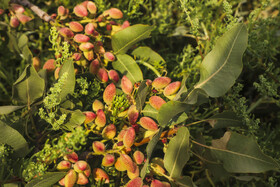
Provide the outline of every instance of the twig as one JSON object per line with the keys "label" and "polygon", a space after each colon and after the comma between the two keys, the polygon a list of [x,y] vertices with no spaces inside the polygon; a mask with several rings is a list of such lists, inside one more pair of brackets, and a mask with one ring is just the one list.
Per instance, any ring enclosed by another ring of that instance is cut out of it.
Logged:
{"label": "twig", "polygon": [[30,9],[37,15],[42,19],[47,22],[54,22],[54,21],[51,17],[51,16],[46,13],[46,12],[42,10],[37,6],[31,3],[27,0],[11,0],[10,3],[16,3],[21,5],[25,7],[28,7]]}

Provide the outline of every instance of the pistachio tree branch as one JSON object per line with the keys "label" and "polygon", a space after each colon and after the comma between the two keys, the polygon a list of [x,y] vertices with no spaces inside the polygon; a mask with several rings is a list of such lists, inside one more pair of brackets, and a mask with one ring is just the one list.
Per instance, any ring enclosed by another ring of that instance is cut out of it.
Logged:
{"label": "pistachio tree branch", "polygon": [[46,12],[42,10],[37,6],[31,3],[27,0],[11,0],[10,3],[14,3],[19,4],[30,9],[43,20],[47,22],[54,22],[54,21],[51,17],[51,16],[46,13]]}

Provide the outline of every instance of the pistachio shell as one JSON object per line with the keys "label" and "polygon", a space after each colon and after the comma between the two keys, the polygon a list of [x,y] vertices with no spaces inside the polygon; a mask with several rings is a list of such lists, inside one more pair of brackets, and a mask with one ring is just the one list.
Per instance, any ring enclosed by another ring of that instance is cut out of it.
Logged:
{"label": "pistachio shell", "polygon": [[134,160],[138,165],[142,164],[145,158],[143,153],[140,151],[138,150],[134,152],[133,156]]}
{"label": "pistachio shell", "polygon": [[108,85],[105,89],[103,93],[103,99],[106,104],[109,105],[112,103],[116,94],[116,85],[115,87],[114,83],[112,83]]}
{"label": "pistachio shell", "polygon": [[96,14],[97,10],[97,8],[94,2],[90,1],[88,1],[87,6],[88,11],[92,14]]}
{"label": "pistachio shell", "polygon": [[143,182],[141,178],[139,177],[137,177],[133,179],[128,182],[125,186],[126,187],[142,187],[143,186]]}
{"label": "pistachio shell", "polygon": [[59,30],[60,35],[66,38],[73,38],[74,37],[74,33],[68,28],[66,27],[64,27]]}
{"label": "pistachio shell", "polygon": [[133,86],[131,81],[124,75],[122,78],[121,83],[121,87],[124,93],[129,95],[132,91],[133,90]]}
{"label": "pistachio shell", "polygon": [[100,68],[97,73],[97,76],[101,82],[106,83],[104,82],[108,82],[108,74],[106,70],[104,68]]}
{"label": "pistachio shell", "polygon": [[93,176],[96,181],[102,181],[100,180],[104,181],[105,179],[105,183],[109,183],[109,177],[105,171],[99,168],[95,168],[93,171]]}
{"label": "pistachio shell", "polygon": [[181,83],[180,81],[175,81],[177,82],[170,83],[166,88],[165,86],[164,92],[163,92],[165,96],[169,96],[174,94],[180,89]]}
{"label": "pistachio shell", "polygon": [[74,32],[82,32],[84,29],[82,25],[78,22],[74,21],[73,21],[69,23],[69,28]]}
{"label": "pistachio shell", "polygon": [[157,96],[154,96],[150,97],[149,101],[151,106],[157,110],[159,110],[162,105],[166,103],[161,97]]}
{"label": "pistachio shell", "polygon": [[133,145],[136,135],[135,131],[133,127],[129,127],[126,131],[126,132],[123,138],[123,142],[125,147],[128,148],[129,148]]}
{"label": "pistachio shell", "polygon": [[110,154],[107,154],[103,157],[102,161],[102,165],[106,167],[108,167],[114,165],[115,159],[114,155]]}
{"label": "pistachio shell", "polygon": [[152,86],[156,88],[157,89],[161,89],[166,87],[171,81],[172,80],[168,77],[159,77],[153,80],[155,81],[152,82]]}
{"label": "pistachio shell", "polygon": [[87,9],[82,5],[77,5],[73,8],[75,9],[73,10],[75,15],[79,17],[86,17],[88,14]]}
{"label": "pistachio shell", "polygon": [[105,139],[113,139],[116,135],[116,128],[114,124],[111,124],[107,126],[103,129],[102,133],[102,137]]}
{"label": "pistachio shell", "polygon": [[91,39],[89,37],[83,34],[76,34],[74,37],[74,41],[78,43],[84,43],[89,41]]}
{"label": "pistachio shell", "polygon": [[95,120],[95,124],[99,126],[100,127],[104,127],[106,123],[106,118],[105,114],[103,110],[99,109],[97,112],[97,116]]}
{"label": "pistachio shell", "polygon": [[46,69],[48,73],[49,72],[54,71],[56,67],[55,64],[55,60],[54,59],[50,59],[46,61],[43,67],[43,69]]}
{"label": "pistachio shell", "polygon": [[95,99],[92,105],[93,112],[94,110],[95,112],[99,110],[100,109],[102,109],[103,111],[104,107],[103,103],[99,100],[96,99],[96,101]]}
{"label": "pistachio shell", "polygon": [[92,143],[93,151],[98,154],[103,154],[105,151],[105,147],[104,143],[103,143],[99,141],[95,141]]}
{"label": "pistachio shell", "polygon": [[158,126],[155,121],[148,117],[143,117],[141,118],[140,119],[140,125],[144,128],[148,130],[150,130],[154,131],[158,130]]}

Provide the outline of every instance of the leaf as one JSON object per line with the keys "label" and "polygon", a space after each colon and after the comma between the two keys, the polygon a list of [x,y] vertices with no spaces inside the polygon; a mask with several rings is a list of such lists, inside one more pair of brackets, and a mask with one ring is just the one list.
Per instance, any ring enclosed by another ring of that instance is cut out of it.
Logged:
{"label": "leaf", "polygon": [[183,112],[184,113],[180,113],[173,117],[171,121],[170,126],[174,125],[179,124],[187,120],[188,119],[188,115],[187,114]]}
{"label": "leaf", "polygon": [[49,187],[56,183],[66,175],[66,172],[51,172],[47,173],[40,177],[38,177],[32,180],[28,183],[27,183],[26,187]]}
{"label": "leaf", "polygon": [[189,136],[190,136],[188,128],[184,127],[180,127],[178,131],[176,136],[171,139],[168,145],[164,158],[164,165],[167,170],[169,173],[170,177],[174,178],[175,177],[180,177],[183,168],[189,159],[190,158],[189,151]]}
{"label": "leaf", "polygon": [[138,89],[136,97],[136,109],[140,112],[141,112],[142,108],[145,103],[148,92],[148,88],[146,84],[146,81],[142,81]]}
{"label": "leaf", "polygon": [[183,177],[175,178],[174,177],[175,183],[178,185],[176,186],[183,187],[192,187],[196,186],[194,185],[192,180],[191,177],[187,176],[181,176]]}
{"label": "leaf", "polygon": [[20,56],[28,62],[32,63],[30,62],[32,62],[32,58],[33,56],[31,52],[28,47],[28,38],[25,34],[21,34],[18,39],[18,47],[20,51]]}
{"label": "leaf", "polygon": [[45,84],[44,79],[41,78],[36,71],[33,66],[29,65],[25,68],[25,69],[21,75],[13,85],[13,99],[20,103],[30,105],[35,101],[41,97],[42,97],[45,89]]}
{"label": "leaf", "polygon": [[62,89],[62,93],[61,91],[60,96],[61,101],[63,101],[65,100],[67,95],[70,94],[72,94],[74,92],[75,84],[75,75],[73,62],[70,60],[69,60],[65,62],[64,63],[60,71],[59,72],[59,77],[60,77],[65,73],[67,73],[67,77],[65,82],[61,89]]}
{"label": "leaf", "polygon": [[10,0],[0,0],[0,8],[4,9],[8,9],[9,8],[9,4]]}
{"label": "leaf", "polygon": [[84,122],[86,117],[85,116],[80,110],[76,110],[74,111],[68,110],[61,108],[60,109],[61,113],[63,114],[67,114],[67,120],[65,124],[64,125],[64,126],[66,129],[71,131],[72,130],[76,127],[80,125]]}
{"label": "leaf", "polygon": [[193,89],[185,98],[180,101],[183,102],[187,104],[194,105],[199,105],[205,103],[209,100],[208,97],[209,97],[205,91],[201,89]]}
{"label": "leaf", "polygon": [[178,91],[176,95],[173,99],[175,101],[181,101],[182,97],[185,98],[182,96],[188,92],[187,86],[186,88],[186,83],[188,77],[189,77],[186,73],[183,77],[182,81],[181,82],[181,87],[179,91]]}
{"label": "leaf", "polygon": [[152,26],[138,24],[126,28],[118,32],[112,36],[112,47],[115,54],[122,54],[126,53],[128,49],[129,49],[135,44],[140,41],[145,39],[149,37],[153,28]]}
{"label": "leaf", "polygon": [[157,133],[157,134],[153,136],[153,137],[148,144],[146,148],[146,150],[147,156],[146,161],[144,165],[141,170],[140,175],[143,180],[145,176],[146,175],[150,159],[152,155],[154,149],[158,142],[163,131],[163,128],[160,128]]}
{"label": "leaf", "polygon": [[242,70],[242,56],[247,46],[248,35],[245,24],[238,24],[235,26],[221,37],[218,40],[212,51],[205,57],[201,65],[200,72],[200,81],[196,84],[194,88],[197,89],[199,88],[205,91],[209,96],[214,97],[218,97],[224,95],[232,86],[237,78],[240,74]]}
{"label": "leaf", "polygon": [[15,106],[9,105],[11,106],[0,106],[0,115],[3,115],[8,114],[15,111],[20,109],[26,106]]}
{"label": "leaf", "polygon": [[138,65],[133,58],[128,55],[124,54],[122,55],[116,55],[117,59],[117,61],[114,61],[112,64],[114,69],[117,70],[128,77],[132,83],[133,85],[135,82],[142,81],[143,79],[143,75],[141,70]]}
{"label": "leaf", "polygon": [[223,167],[229,172],[234,173],[259,173],[264,172],[270,170],[276,170],[280,168],[279,164],[275,160],[268,156],[262,153],[259,147],[253,138],[251,138],[232,132],[226,132],[222,138],[217,140],[213,140],[212,143],[213,147],[207,146],[211,151],[214,156],[223,163]]}
{"label": "leaf", "polygon": [[234,112],[229,111],[225,111],[225,112],[218,114],[215,115],[207,119],[207,120],[212,127],[216,129],[219,128],[231,127],[238,126],[242,125],[242,122]]}
{"label": "leaf", "polygon": [[28,152],[29,151],[28,144],[25,139],[19,132],[3,122],[4,121],[0,121],[0,130],[1,128],[0,135],[0,143],[4,143],[10,145],[12,148],[13,146],[14,154],[17,157],[25,157],[25,156]]}
{"label": "leaf", "polygon": [[160,126],[163,127],[165,127],[171,123],[173,118],[177,115],[185,111],[187,111],[190,109],[190,105],[176,101],[169,101],[161,106],[160,109],[158,113],[157,120],[158,121]]}
{"label": "leaf", "polygon": [[158,114],[158,110],[157,110],[150,105],[148,104],[146,105],[145,105],[144,109],[142,111],[143,115],[146,116],[156,119],[157,119]]}
{"label": "leaf", "polygon": [[165,61],[160,55],[150,48],[148,47],[139,47],[135,49],[131,54],[137,58],[139,58],[151,64],[155,64],[155,62],[165,62]]}

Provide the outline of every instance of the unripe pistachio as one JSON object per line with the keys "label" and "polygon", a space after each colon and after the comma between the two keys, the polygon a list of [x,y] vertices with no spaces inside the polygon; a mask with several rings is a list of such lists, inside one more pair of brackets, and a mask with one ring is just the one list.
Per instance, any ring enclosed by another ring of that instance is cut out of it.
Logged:
{"label": "unripe pistachio", "polygon": [[158,126],[155,121],[148,117],[143,117],[141,118],[140,119],[140,125],[144,128],[148,130],[150,130],[154,131],[158,130]]}
{"label": "unripe pistachio", "polygon": [[95,29],[95,27],[93,23],[88,23],[85,27],[85,33],[88,35],[90,35],[94,33]]}
{"label": "unripe pistachio", "polygon": [[57,15],[60,16],[65,16],[67,12],[64,6],[59,6],[57,10]]}
{"label": "unripe pistachio", "polygon": [[[139,177],[139,167],[137,166],[135,166],[136,168],[135,172],[133,172],[127,171],[127,174],[130,179],[135,179],[133,178]],[[134,162],[134,164],[135,164],[135,163]]]}
{"label": "unripe pistachio", "polygon": [[102,137],[105,139],[113,139],[116,135],[116,128],[114,124],[110,124],[104,128],[102,132]]}
{"label": "unripe pistachio", "polygon": [[77,180],[77,174],[72,168],[66,175],[64,181],[66,187],[73,187]]}
{"label": "unripe pistachio", "polygon": [[93,60],[90,64],[89,68],[89,72],[93,74],[97,74],[100,67],[99,61],[100,60],[97,59]]}
{"label": "unripe pistachio", "polygon": [[85,1],[84,1],[80,4],[83,6],[86,8],[87,8],[87,5],[89,1],[87,0]]}
{"label": "unripe pistachio", "polygon": [[124,134],[123,141],[124,145],[126,148],[130,148],[133,144],[135,140],[136,135],[135,131],[133,127],[129,127],[126,131],[125,136]]}
{"label": "unripe pistachio", "polygon": [[48,73],[49,72],[54,71],[56,67],[55,64],[55,60],[54,59],[50,59],[46,61],[43,67],[43,69],[46,69]]}
{"label": "unripe pistachio", "polygon": [[146,85],[149,86],[153,85],[152,84],[152,81],[149,79],[146,80]]}
{"label": "unripe pistachio", "polygon": [[16,14],[17,17],[22,24],[24,24],[32,20],[30,17],[22,14]]}
{"label": "unripe pistachio", "polygon": [[161,97],[157,96],[154,96],[150,97],[149,101],[151,106],[157,110],[159,110],[162,105],[166,103]]}
{"label": "unripe pistachio", "polygon": [[176,82],[171,83],[166,87],[165,88],[163,92],[165,96],[169,96],[175,94],[179,89],[181,85],[181,82],[180,81],[176,81]]}
{"label": "unripe pistachio", "polygon": [[122,164],[123,164],[127,171],[129,171],[133,173],[134,173],[136,169],[135,165],[136,166],[129,155],[125,154],[121,154],[120,156],[120,160]]}
{"label": "unripe pistachio", "polygon": [[5,11],[4,10],[0,8],[0,15],[2,15]]}
{"label": "unripe pistachio", "polygon": [[138,150],[134,152],[133,156],[134,160],[136,163],[137,164],[139,165],[142,164],[145,158],[143,153],[140,151]]}
{"label": "unripe pistachio", "polygon": [[126,171],[126,167],[124,165],[121,161],[120,157],[118,158],[117,159],[114,165],[116,169],[116,170],[121,171]]}
{"label": "unripe pistachio", "polygon": [[99,168],[95,168],[93,171],[93,176],[96,181],[105,181],[105,183],[109,183],[109,177],[105,171]]}
{"label": "unripe pistachio", "polygon": [[17,17],[13,16],[11,16],[10,22],[10,26],[14,28],[17,28],[18,27],[20,23]]}
{"label": "unripe pistachio", "polygon": [[104,127],[106,123],[106,117],[104,111],[100,109],[100,110],[97,111],[97,116],[95,120],[95,124],[100,127]]}
{"label": "unripe pistachio", "polygon": [[17,14],[23,14],[25,12],[24,7],[18,4],[12,4],[10,5],[12,10]]}
{"label": "unripe pistachio", "polygon": [[123,92],[128,95],[132,92],[133,88],[132,82],[124,75],[122,78],[121,83],[121,87]]}
{"label": "unripe pistachio", "polygon": [[55,79],[57,80],[59,78],[59,74],[61,67],[57,67],[55,70],[54,75]]}
{"label": "unripe pistachio", "polygon": [[123,15],[122,11],[116,8],[112,8],[110,9],[105,11],[104,14],[107,15],[108,14],[111,18],[116,19],[120,19],[124,16]]}
{"label": "unripe pistachio", "polygon": [[109,52],[105,52],[104,57],[106,60],[110,61],[114,61],[115,59],[115,55],[114,57],[113,53]]}
{"label": "unripe pistachio", "polygon": [[121,26],[122,29],[124,29],[130,26],[130,25],[129,21],[124,21],[122,25]]}
{"label": "unripe pistachio", "polygon": [[69,23],[69,27],[72,31],[77,32],[82,32],[84,29],[82,25],[78,22],[77,21],[73,21]]}
{"label": "unripe pistachio", "polygon": [[87,167],[83,172],[86,177],[89,177],[91,173],[91,169],[89,165],[87,165]]}
{"label": "unripe pistachio", "polygon": [[170,184],[166,182],[162,182],[158,180],[154,179],[156,180],[153,180],[150,186],[151,187],[170,187]]}
{"label": "unripe pistachio", "polygon": [[85,124],[87,124],[91,122],[96,118],[96,114],[92,112],[88,111],[87,112],[83,112],[83,113],[86,117],[84,123]]}
{"label": "unripe pistachio", "polygon": [[116,85],[115,87],[114,83],[112,83],[108,85],[105,89],[103,93],[103,99],[106,104],[109,105],[112,103],[116,94]]}
{"label": "unripe pistachio", "polygon": [[73,153],[70,153],[64,156],[64,159],[69,161],[73,163],[77,162],[78,160],[78,156],[75,152],[71,152]]}
{"label": "unripe pistachio", "polygon": [[89,61],[93,60],[94,59],[94,55],[93,50],[89,50],[91,51],[84,51],[83,54],[85,58]]}
{"label": "unripe pistachio", "polygon": [[118,83],[119,79],[119,76],[117,72],[118,71],[112,70],[111,69],[108,73],[108,75],[109,79],[113,81],[114,83]]}
{"label": "unripe pistachio", "polygon": [[103,154],[105,151],[105,147],[104,143],[103,143],[99,141],[95,141],[92,143],[93,151],[98,154]]}
{"label": "unripe pistachio", "polygon": [[165,174],[165,172],[164,168],[160,166],[160,165],[155,163],[151,163],[150,165],[151,167],[151,171],[155,174],[161,176],[164,174]]}
{"label": "unripe pistachio", "polygon": [[88,163],[86,161],[80,160],[78,161],[74,164],[74,170],[78,173],[80,173],[84,171],[88,168]]}
{"label": "unripe pistachio", "polygon": [[73,38],[74,37],[74,33],[68,28],[66,27],[64,27],[59,30],[60,35],[66,38]]}
{"label": "unripe pistachio", "polygon": [[86,43],[81,43],[79,47],[80,50],[85,51],[89,51],[93,49],[94,47],[94,45],[93,44],[89,42],[84,42]]}
{"label": "unripe pistachio", "polygon": [[59,179],[59,183],[61,186],[65,186],[65,177],[63,177],[60,181]]}
{"label": "unripe pistachio", "polygon": [[95,52],[100,54],[104,54],[105,52],[105,50],[103,46],[95,46],[94,49]]}
{"label": "unripe pistachio", "polygon": [[73,10],[75,15],[79,17],[86,17],[88,15],[87,8],[86,10],[85,6],[81,5],[77,5],[73,8],[75,9]]}
{"label": "unripe pistachio", "polygon": [[92,105],[93,112],[94,110],[95,112],[99,110],[100,109],[102,109],[103,111],[104,107],[103,103],[99,100],[96,99],[96,101],[95,99]]}
{"label": "unripe pistachio", "polygon": [[131,105],[128,110],[128,114],[127,112],[128,115],[128,119],[130,124],[135,124],[138,118],[139,114],[138,110],[137,110],[135,105]]}
{"label": "unripe pistachio", "polygon": [[89,41],[91,39],[89,37],[83,34],[76,34],[74,37],[74,41],[78,43],[84,43]]}
{"label": "unripe pistachio", "polygon": [[133,179],[128,182],[125,186],[126,187],[142,187],[143,186],[143,182],[141,178],[139,177],[137,177]]}
{"label": "unripe pistachio", "polygon": [[97,8],[94,2],[90,1],[88,1],[87,6],[88,11],[92,14],[96,14],[97,10]]}
{"label": "unripe pistachio", "polygon": [[127,129],[122,129],[119,133],[117,139],[118,139],[118,143],[119,142],[123,141],[123,138],[125,134]]}
{"label": "unripe pistachio", "polygon": [[82,56],[82,54],[80,53],[74,53],[72,56],[73,60],[76,61],[80,60]]}
{"label": "unripe pistachio", "polygon": [[108,24],[106,26],[106,30],[109,31],[113,30],[112,29],[112,25]]}
{"label": "unripe pistachio", "polygon": [[40,59],[37,57],[33,57],[32,62],[33,67],[34,67],[37,72],[40,70],[41,66]]}
{"label": "unripe pistachio", "polygon": [[71,165],[72,164],[68,161],[64,160],[58,163],[60,164],[57,165],[57,169],[60,171],[64,171],[70,169]]}
{"label": "unripe pistachio", "polygon": [[114,165],[115,159],[114,155],[110,154],[107,154],[103,157],[102,161],[102,165],[106,167],[108,167]]}
{"label": "unripe pistachio", "polygon": [[100,68],[97,73],[97,76],[100,81],[104,83],[107,82],[108,82],[108,75],[107,71],[103,68]]}
{"label": "unripe pistachio", "polygon": [[78,178],[76,183],[80,185],[85,185],[89,182],[87,177],[82,173],[78,173]]}
{"label": "unripe pistachio", "polygon": [[171,81],[172,80],[168,77],[159,77],[153,80],[155,81],[152,82],[152,86],[156,88],[157,89],[161,89],[166,87]]}

